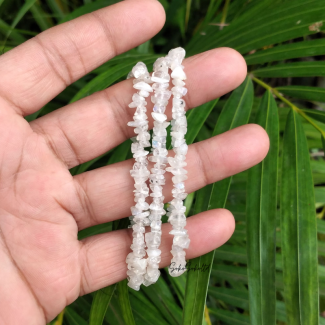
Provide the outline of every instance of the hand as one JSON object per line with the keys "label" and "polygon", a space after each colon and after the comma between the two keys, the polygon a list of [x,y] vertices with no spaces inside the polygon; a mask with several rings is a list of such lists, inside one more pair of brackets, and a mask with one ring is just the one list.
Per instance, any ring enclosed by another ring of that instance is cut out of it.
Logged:
{"label": "hand", "polygon": [[[74,177],[68,172],[70,168],[92,159],[106,152],[133,135],[133,129],[126,125],[132,118],[133,111],[127,107],[133,92],[129,79],[28,123],[23,117],[38,110],[73,82],[111,58],[144,42],[156,34],[163,25],[165,17],[163,9],[158,2],[151,0],[132,0],[119,3],[79,18],[46,31],[0,57],[0,120],[1,126],[0,149],[0,262],[0,323],[13,325],[26,323],[38,325],[52,320],[64,307],[72,302],[79,296],[99,289],[126,278],[125,258],[130,250],[131,236],[127,229],[90,237],[78,242],[77,231],[91,226],[129,216],[133,198],[133,180],[128,173],[134,161],[129,160],[81,174]],[[188,192],[192,192],[206,185],[244,170],[261,161],[268,151],[268,139],[264,130],[256,125],[246,125],[210,139],[190,146],[187,160],[189,177],[186,186]],[[189,107],[195,107],[231,91],[245,79],[246,66],[242,56],[232,49],[220,48],[186,59],[184,63],[188,77],[187,84],[189,91],[185,99]],[[215,249],[229,239],[234,229],[234,220],[229,210],[219,209],[201,213],[188,219],[187,227],[192,242],[187,252],[187,258],[193,258]],[[164,225],[163,230],[161,267],[167,266],[170,261],[171,238],[168,234],[169,225]],[[166,200],[170,200],[170,187],[165,193]]]}

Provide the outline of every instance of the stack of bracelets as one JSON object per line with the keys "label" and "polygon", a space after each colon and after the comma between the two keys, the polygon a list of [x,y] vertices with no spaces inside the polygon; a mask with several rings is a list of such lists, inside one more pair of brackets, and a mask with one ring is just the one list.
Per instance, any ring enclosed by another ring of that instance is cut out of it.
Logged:
{"label": "stack of bracelets", "polygon": [[[131,206],[130,226],[133,230],[133,241],[131,247],[132,252],[128,254],[126,261],[127,267],[128,286],[136,290],[140,289],[141,284],[147,286],[156,282],[160,276],[159,265],[161,258],[161,251],[159,247],[161,243],[161,219],[166,213],[164,206],[163,186],[165,185],[165,171],[170,172],[172,176],[173,187],[172,192],[173,199],[169,204],[167,215],[168,221],[172,226],[173,243],[171,248],[172,258],[169,272],[171,276],[180,276],[186,269],[185,249],[189,247],[190,240],[185,228],[186,224],[185,208],[183,201],[186,197],[184,182],[187,178],[187,171],[183,168],[187,165],[185,161],[188,148],[184,137],[187,131],[187,122],[185,114],[185,102],[182,98],[187,92],[185,85],[186,76],[182,62],[185,56],[185,50],[181,48],[171,49],[166,57],[158,58],[153,66],[152,77],[148,72],[146,65],[140,62],[135,65],[128,77],[133,77],[133,86],[138,92],[133,95],[129,108],[136,108],[132,121],[127,125],[134,127],[135,135],[131,148],[135,162],[130,172],[134,180],[135,206]],[[172,108],[171,135],[174,157],[168,157],[168,151],[166,147],[167,129],[169,125],[165,112],[168,102],[172,96]],[[152,154],[147,158],[149,151],[143,149],[150,146],[150,135],[148,131],[147,100],[152,92],[151,100],[154,105],[152,115],[154,122],[152,137]],[[150,205],[145,201],[149,195],[148,180],[151,193],[152,201]],[[155,165],[148,171],[148,160]],[[150,232],[145,233],[145,226],[150,226]],[[173,86],[169,91],[171,77]]]}

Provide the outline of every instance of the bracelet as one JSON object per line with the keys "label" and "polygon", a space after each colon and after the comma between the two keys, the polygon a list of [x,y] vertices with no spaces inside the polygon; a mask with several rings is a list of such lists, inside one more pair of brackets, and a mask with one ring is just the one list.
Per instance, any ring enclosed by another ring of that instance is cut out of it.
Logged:
{"label": "bracelet", "polygon": [[145,226],[149,224],[149,210],[148,212],[149,204],[145,201],[149,194],[149,189],[146,183],[149,177],[148,163],[147,156],[149,152],[143,149],[150,146],[150,135],[148,131],[148,123],[146,111],[147,102],[145,100],[153,90],[149,84],[150,78],[146,65],[142,62],[138,62],[127,77],[135,77],[133,87],[139,91],[132,96],[132,101],[129,105],[130,108],[137,108],[133,117],[133,121],[128,122],[128,126],[135,127],[134,132],[138,135],[130,140],[134,141],[131,146],[131,151],[135,160],[133,167],[130,173],[134,180],[135,193],[134,200],[137,203],[131,209],[132,216],[130,217],[130,221],[133,232],[133,241],[131,247],[132,252],[128,254],[126,260],[128,271],[127,269],[128,286],[135,290],[139,290],[140,286],[143,282],[146,271],[147,262],[145,258],[145,242],[144,240]]}
{"label": "bracelet", "polygon": [[174,187],[172,191],[173,199],[170,203],[167,214],[169,223],[173,226],[173,230],[168,233],[173,235],[173,243],[171,252],[173,256],[169,270],[169,274],[176,277],[184,273],[186,269],[185,251],[189,246],[190,240],[186,229],[183,228],[186,226],[186,208],[182,202],[186,197],[184,181],[187,179],[187,172],[184,168],[187,164],[185,161],[188,148],[184,138],[187,131],[187,122],[185,114],[185,101],[181,98],[186,95],[187,91],[185,84],[186,75],[181,64],[185,56],[185,50],[181,48],[172,49],[168,54],[169,59],[169,65],[172,71],[171,76],[174,87],[172,89],[173,99],[171,128],[172,146],[176,156],[167,158],[170,166],[165,169],[173,174],[172,181]]}
{"label": "bracelet", "polygon": [[[133,230],[133,241],[131,245],[132,252],[126,257],[128,286],[136,290],[140,289],[141,284],[148,286],[156,282],[160,276],[159,265],[161,258],[161,251],[159,247],[161,243],[161,234],[162,216],[166,214],[164,207],[163,187],[165,183],[165,172],[167,171],[173,174],[173,186],[172,193],[173,199],[169,204],[167,215],[168,219],[173,228],[170,234],[174,236],[171,252],[173,256],[169,270],[170,276],[178,276],[184,273],[186,269],[185,251],[189,246],[190,240],[185,228],[186,224],[185,208],[183,201],[186,197],[184,182],[187,178],[187,172],[184,168],[187,164],[185,160],[188,147],[184,138],[187,131],[187,122],[185,114],[185,102],[182,98],[187,92],[185,85],[186,75],[183,69],[182,62],[185,56],[185,49],[177,48],[170,51],[167,56],[157,59],[153,66],[153,73],[151,78],[144,63],[138,62],[129,74],[128,78],[134,77],[133,86],[138,92],[133,95],[129,108],[136,108],[133,121],[128,122],[128,126],[135,127],[134,132],[138,135],[132,139],[131,151],[135,160],[133,168],[130,172],[135,181],[135,206],[131,207],[130,226]],[[166,128],[170,125],[165,114],[166,107],[172,94],[172,108],[171,134],[174,157],[167,157],[168,153],[166,146],[167,132]],[[146,99],[150,94],[150,92],[154,92],[151,98],[153,105],[152,116],[154,121],[151,155],[147,158],[149,152],[143,149],[150,146],[150,134],[148,130],[147,104]],[[147,184],[148,178],[151,191],[152,202],[149,206],[145,199],[149,196],[149,189]],[[168,91],[170,78],[169,69],[171,69],[173,88]],[[149,173],[148,166],[148,160],[155,164]],[[145,227],[150,225],[150,232],[145,233]],[[168,162],[169,167],[165,168]],[[148,83],[153,83],[151,87]]]}
{"label": "bracelet", "polygon": [[168,71],[168,67],[165,58],[158,58],[153,66],[153,73],[151,79],[154,82],[152,86],[154,90],[154,95],[150,98],[154,105],[153,110],[151,114],[154,120],[154,124],[152,142],[152,155],[148,159],[155,163],[150,175],[150,188],[152,192],[150,196],[154,199],[150,205],[150,232],[145,234],[145,239],[147,247],[147,269],[144,282],[143,284],[147,286],[154,283],[158,280],[160,273],[159,268],[159,264],[161,260],[161,251],[159,248],[161,241],[161,217],[167,213],[164,209],[164,198],[162,191],[165,184],[165,178],[164,176],[168,151],[166,147],[167,128],[170,123],[166,122],[167,118],[165,112],[168,101],[171,96],[171,91],[168,90],[170,78]]}

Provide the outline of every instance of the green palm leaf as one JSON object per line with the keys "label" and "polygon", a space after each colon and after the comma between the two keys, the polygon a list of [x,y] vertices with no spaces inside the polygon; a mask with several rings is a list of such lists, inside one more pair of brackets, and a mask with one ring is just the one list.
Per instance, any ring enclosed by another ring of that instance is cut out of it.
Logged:
{"label": "green palm leaf", "polygon": [[250,169],[248,176],[247,195],[247,228],[248,270],[251,324],[261,325],[266,324],[270,325],[275,323],[275,239],[277,196],[277,190],[279,127],[277,108],[276,103],[270,91],[266,91],[263,97],[258,112],[256,122],[266,129],[270,139],[270,149],[268,155],[261,163]]}
{"label": "green palm leaf", "polygon": [[[183,318],[183,324],[198,324],[202,323],[203,315],[208,284],[214,256],[214,251],[209,253],[195,259],[191,260],[191,265],[199,267],[205,265],[210,267],[204,272],[188,272],[186,287]],[[234,91],[228,100],[219,118],[213,134],[217,135],[240,125],[247,123],[252,108],[253,94],[253,87],[250,78],[246,78],[242,85]],[[231,177],[212,185],[207,186],[199,191],[196,198],[197,202],[195,208],[195,213],[211,209],[224,207],[230,185]]]}
{"label": "green palm leaf", "polygon": [[260,64],[268,62],[284,60],[304,57],[321,55],[325,54],[325,39],[321,38],[308,41],[298,42],[282,45],[276,46],[269,49],[257,51],[256,53],[249,55],[245,56],[246,63],[249,65],[256,64]]}
{"label": "green palm leaf", "polygon": [[284,135],[281,192],[281,226],[283,267],[285,288],[285,300],[289,325],[306,324],[318,324],[318,287],[317,264],[317,247],[315,205],[311,172],[307,143],[301,121],[294,111],[290,111],[288,117]]}
{"label": "green palm leaf", "polygon": [[260,77],[297,77],[320,76],[325,76],[325,65],[324,61],[307,61],[305,62],[296,62],[280,64],[275,65],[259,69],[252,72],[255,76]]}

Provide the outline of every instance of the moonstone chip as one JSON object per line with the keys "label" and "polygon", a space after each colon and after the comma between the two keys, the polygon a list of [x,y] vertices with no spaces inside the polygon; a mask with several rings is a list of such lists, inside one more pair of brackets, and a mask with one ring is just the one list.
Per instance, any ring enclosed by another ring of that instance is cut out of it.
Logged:
{"label": "moonstone chip", "polygon": [[143,285],[148,286],[156,282],[157,282],[158,279],[160,275],[160,272],[161,271],[157,270],[158,271],[155,276],[151,277],[147,274],[145,276],[144,280]]}
{"label": "moonstone chip", "polygon": [[[177,236],[187,235],[187,230],[185,229],[178,230],[174,229],[173,230],[169,232],[169,234]],[[185,256],[185,251],[184,254]]]}
{"label": "moonstone chip", "polygon": [[160,266],[156,263],[153,263],[153,265],[150,265],[147,270],[147,275],[148,279],[152,279],[153,280],[157,278],[157,280],[160,274],[159,267]]}
{"label": "moonstone chip", "polygon": [[168,73],[168,68],[166,60],[163,56],[162,58],[158,58],[154,63],[153,66],[153,70],[156,71],[162,71]]}
{"label": "moonstone chip", "polygon": [[140,96],[144,97],[148,97],[150,94],[150,93],[144,90],[140,90],[139,93]]}
{"label": "moonstone chip", "polygon": [[161,105],[156,104],[155,106],[154,104],[153,111],[153,112],[160,113],[164,113],[166,109],[166,107]]}
{"label": "moonstone chip", "polygon": [[173,240],[173,244],[187,249],[188,248],[190,243],[190,238],[189,240],[188,235],[178,236],[176,234]]}
{"label": "moonstone chip", "polygon": [[183,87],[176,86],[174,87],[170,90],[174,93],[179,93],[181,96],[185,96],[187,93],[187,88]]}
{"label": "moonstone chip", "polygon": [[177,66],[173,71],[171,74],[171,77],[177,79],[184,80],[186,79],[186,75],[181,66]]}
{"label": "moonstone chip", "polygon": [[178,149],[178,153],[182,155],[186,155],[188,150],[188,145],[185,143],[183,144],[179,147],[176,149]]}
{"label": "moonstone chip", "polygon": [[152,88],[155,90],[165,90],[169,88],[169,83],[153,83]]}
{"label": "moonstone chip", "polygon": [[159,249],[147,249],[146,251],[148,256],[151,257],[156,257],[161,255],[161,250]]}
{"label": "moonstone chip", "polygon": [[186,54],[185,49],[179,47],[174,49],[173,49],[169,51],[167,57],[170,58],[171,62],[173,61],[177,61],[179,65],[180,64],[181,64],[183,60],[184,59]]}
{"label": "moonstone chip", "polygon": [[140,285],[137,285],[130,281],[126,284],[129,286],[129,287],[137,291],[141,290],[140,289]]}
{"label": "moonstone chip", "polygon": [[173,79],[172,81],[173,85],[180,87],[181,87],[185,86],[185,82],[179,79]]}
{"label": "moonstone chip", "polygon": [[159,90],[158,92],[157,90],[154,96],[153,95],[155,103],[158,102],[164,102],[168,101],[172,94],[172,92],[168,90]]}
{"label": "moonstone chip", "polygon": [[148,72],[146,65],[143,62],[139,62],[133,67],[132,72],[132,73],[135,78],[140,78],[138,77],[144,76],[149,73]]}
{"label": "moonstone chip", "polygon": [[167,120],[167,116],[165,114],[152,112],[151,114],[154,120],[158,121],[159,122],[163,122]]}
{"label": "moonstone chip", "polygon": [[143,233],[145,232],[145,228],[137,224],[133,225],[132,227],[134,231],[134,232],[138,232]]}
{"label": "moonstone chip", "polygon": [[181,108],[185,107],[185,101],[183,99],[173,98],[173,108]]}
{"label": "moonstone chip", "polygon": [[180,139],[184,140],[184,136],[185,134],[181,132],[173,131],[171,132],[171,136],[177,139]]}
{"label": "moonstone chip", "polygon": [[144,90],[148,92],[152,92],[153,90],[153,88],[148,84],[142,81],[140,82],[139,82],[133,85],[133,89],[134,88],[138,90]]}
{"label": "moonstone chip", "polygon": [[151,233],[146,233],[145,236],[145,240],[148,247],[152,246],[153,245],[157,245],[159,246],[161,242],[161,240],[160,236],[155,234],[154,232],[149,232]]}
{"label": "moonstone chip", "polygon": [[132,100],[136,103],[138,103],[142,105],[146,105],[147,104],[144,97],[141,96],[137,93],[136,93],[132,96]]}
{"label": "moonstone chip", "polygon": [[155,71],[157,72],[153,72],[151,79],[153,82],[160,83],[165,83],[169,82],[170,78],[169,74],[163,71]]}

